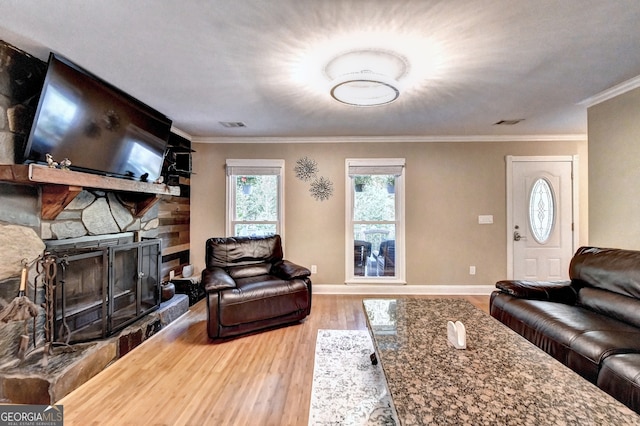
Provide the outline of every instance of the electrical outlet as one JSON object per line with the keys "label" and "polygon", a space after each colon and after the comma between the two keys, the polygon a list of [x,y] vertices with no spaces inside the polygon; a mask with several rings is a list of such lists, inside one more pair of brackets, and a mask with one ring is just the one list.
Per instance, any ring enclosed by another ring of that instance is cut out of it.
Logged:
{"label": "electrical outlet", "polygon": [[175,275],[175,271],[173,270],[172,269],[169,273],[169,279],[172,280],[174,279]]}
{"label": "electrical outlet", "polygon": [[476,267],[474,266],[470,266],[469,269],[469,274],[471,275],[475,275],[476,273]]}
{"label": "electrical outlet", "polygon": [[317,265],[311,265],[311,272],[312,274],[316,274],[317,272]]}

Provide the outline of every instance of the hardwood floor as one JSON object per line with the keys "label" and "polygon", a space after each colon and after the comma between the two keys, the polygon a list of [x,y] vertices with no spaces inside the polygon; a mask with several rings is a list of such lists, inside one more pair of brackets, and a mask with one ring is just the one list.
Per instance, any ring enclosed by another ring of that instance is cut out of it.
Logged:
{"label": "hardwood floor", "polygon": [[[252,425],[307,425],[314,363],[315,342],[318,329],[367,329],[361,302],[364,296],[342,295],[314,295],[312,315],[300,324],[213,344],[207,337],[205,326],[206,308],[203,301],[194,305],[188,313],[58,402],[64,406],[65,425]],[[486,312],[489,308],[489,296],[465,296],[467,300]]]}

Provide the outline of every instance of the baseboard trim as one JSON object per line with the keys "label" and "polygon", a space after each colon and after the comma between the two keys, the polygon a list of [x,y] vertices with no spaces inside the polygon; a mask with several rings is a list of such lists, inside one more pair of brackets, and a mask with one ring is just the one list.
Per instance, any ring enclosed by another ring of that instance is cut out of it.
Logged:
{"label": "baseboard trim", "polygon": [[495,289],[495,285],[398,285],[370,284],[366,285],[342,284],[333,285],[329,284],[314,284],[312,288],[314,294],[342,294],[365,295],[490,295]]}

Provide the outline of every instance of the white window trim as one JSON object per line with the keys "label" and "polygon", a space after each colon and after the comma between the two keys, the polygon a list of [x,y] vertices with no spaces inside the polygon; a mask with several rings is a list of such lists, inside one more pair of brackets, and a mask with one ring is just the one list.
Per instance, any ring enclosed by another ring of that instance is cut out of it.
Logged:
{"label": "white window trim", "polygon": [[[352,159],[346,158],[345,163],[345,268],[345,284],[397,284],[402,285],[406,284],[405,239],[405,172],[406,160],[402,158],[384,158]],[[353,216],[354,193],[350,175],[350,167],[384,167],[387,166],[401,166],[401,173],[396,179],[395,195],[396,205],[396,232],[395,255],[396,277],[368,277],[354,276],[353,249],[354,251]]]}
{"label": "white window trim", "polygon": [[[276,233],[281,236],[283,247],[284,249],[284,228],[285,230],[284,222],[285,218],[284,209],[285,203],[284,199],[285,163],[285,159],[226,159],[226,166],[227,170],[245,168],[251,170],[253,174],[259,174],[260,168],[269,169],[269,172],[264,174],[275,174],[279,175],[278,184],[278,223],[276,226]],[[225,218],[226,226],[226,233],[227,237],[235,236],[232,224],[233,213],[235,210],[235,193],[236,189],[235,182],[230,178],[231,174],[226,171],[226,214]]]}

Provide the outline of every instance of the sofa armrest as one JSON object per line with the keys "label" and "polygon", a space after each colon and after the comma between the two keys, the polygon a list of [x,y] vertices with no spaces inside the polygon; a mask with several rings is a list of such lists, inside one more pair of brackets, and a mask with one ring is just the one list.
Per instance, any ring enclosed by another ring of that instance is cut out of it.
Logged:
{"label": "sofa armrest", "polygon": [[311,271],[305,267],[298,265],[287,260],[283,260],[273,264],[271,270],[271,274],[286,280],[290,280],[296,278],[302,278],[307,277],[311,275]]}
{"label": "sofa armrest", "polygon": [[236,284],[232,277],[223,269],[218,267],[211,267],[213,268],[208,268],[202,271],[201,285],[207,293],[216,292],[224,289],[235,288]]}
{"label": "sofa armrest", "polygon": [[518,298],[522,298],[558,302],[572,305],[576,303],[577,295],[575,290],[571,285],[571,281],[536,281],[514,280],[504,280],[496,282],[496,287],[502,292]]}

